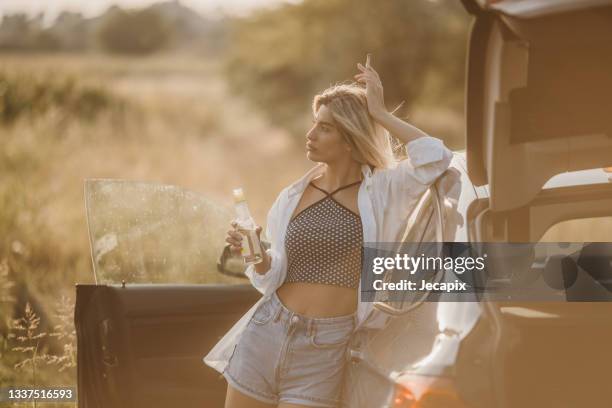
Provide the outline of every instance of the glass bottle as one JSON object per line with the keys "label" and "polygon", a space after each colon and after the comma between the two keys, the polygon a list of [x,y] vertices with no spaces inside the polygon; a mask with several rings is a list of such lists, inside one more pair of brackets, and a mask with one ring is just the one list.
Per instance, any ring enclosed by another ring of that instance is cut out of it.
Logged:
{"label": "glass bottle", "polygon": [[237,224],[236,228],[243,236],[242,254],[245,264],[256,264],[262,262],[263,259],[260,241],[256,232],[256,224],[250,213],[242,188],[233,189],[233,194],[237,218],[236,221]]}

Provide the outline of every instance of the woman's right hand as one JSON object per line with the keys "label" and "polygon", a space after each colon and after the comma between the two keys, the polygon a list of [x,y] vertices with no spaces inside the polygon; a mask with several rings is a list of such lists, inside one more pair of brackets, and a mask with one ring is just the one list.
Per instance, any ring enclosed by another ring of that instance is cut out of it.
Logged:
{"label": "woman's right hand", "polygon": [[385,106],[383,87],[378,73],[370,64],[370,55],[368,53],[365,66],[360,63],[356,64],[361,73],[355,75],[354,77],[358,82],[365,83],[366,87],[366,91],[367,107],[370,114],[377,121],[388,114],[387,110]]}
{"label": "woman's right hand", "polygon": [[[231,222],[232,229],[227,231],[227,235],[225,241],[230,244],[230,251],[236,255],[240,255],[242,251],[242,245],[243,235],[236,230],[238,225],[235,220]],[[256,226],[256,232],[259,239],[261,234],[262,228],[261,226]]]}

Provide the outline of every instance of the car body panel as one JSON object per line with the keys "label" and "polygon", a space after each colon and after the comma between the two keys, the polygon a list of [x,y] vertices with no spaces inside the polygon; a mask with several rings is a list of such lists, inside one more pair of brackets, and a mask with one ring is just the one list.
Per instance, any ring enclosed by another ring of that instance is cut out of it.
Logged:
{"label": "car body panel", "polygon": [[489,185],[491,211],[505,211],[525,205],[537,195],[549,178],[563,172],[599,168],[609,166],[612,160],[612,119],[608,113],[612,110],[612,45],[612,6],[588,7],[591,2],[578,2],[573,11],[557,12],[527,19],[502,14],[494,8],[506,2],[498,3],[486,10],[474,9],[475,19],[469,43],[466,111],[468,124],[467,132],[468,170],[474,185]]}

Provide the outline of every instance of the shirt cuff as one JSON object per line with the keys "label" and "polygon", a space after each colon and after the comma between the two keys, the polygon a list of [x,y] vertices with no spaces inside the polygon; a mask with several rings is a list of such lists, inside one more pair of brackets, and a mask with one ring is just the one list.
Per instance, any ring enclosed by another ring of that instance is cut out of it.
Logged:
{"label": "shirt cuff", "polygon": [[[409,157],[399,163],[399,169],[404,170],[402,174],[411,174],[416,181],[424,185],[428,185],[434,182],[449,166],[453,157],[453,153],[444,144],[442,140],[429,136],[423,136],[412,141],[405,146]],[[404,180],[403,185],[409,186],[408,180]]]}
{"label": "shirt cuff", "polygon": [[429,136],[422,136],[414,140],[413,140],[406,145],[406,152],[414,168],[416,168],[430,163],[439,161],[443,159],[446,148],[441,140],[437,138]]}

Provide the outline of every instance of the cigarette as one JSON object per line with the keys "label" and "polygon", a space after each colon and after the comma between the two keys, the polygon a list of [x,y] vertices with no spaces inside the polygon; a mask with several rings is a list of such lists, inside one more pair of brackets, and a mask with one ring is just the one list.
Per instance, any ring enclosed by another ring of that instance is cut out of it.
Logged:
{"label": "cigarette", "polygon": [[365,66],[368,67],[370,66],[370,54],[368,53],[366,57],[366,62]]}

